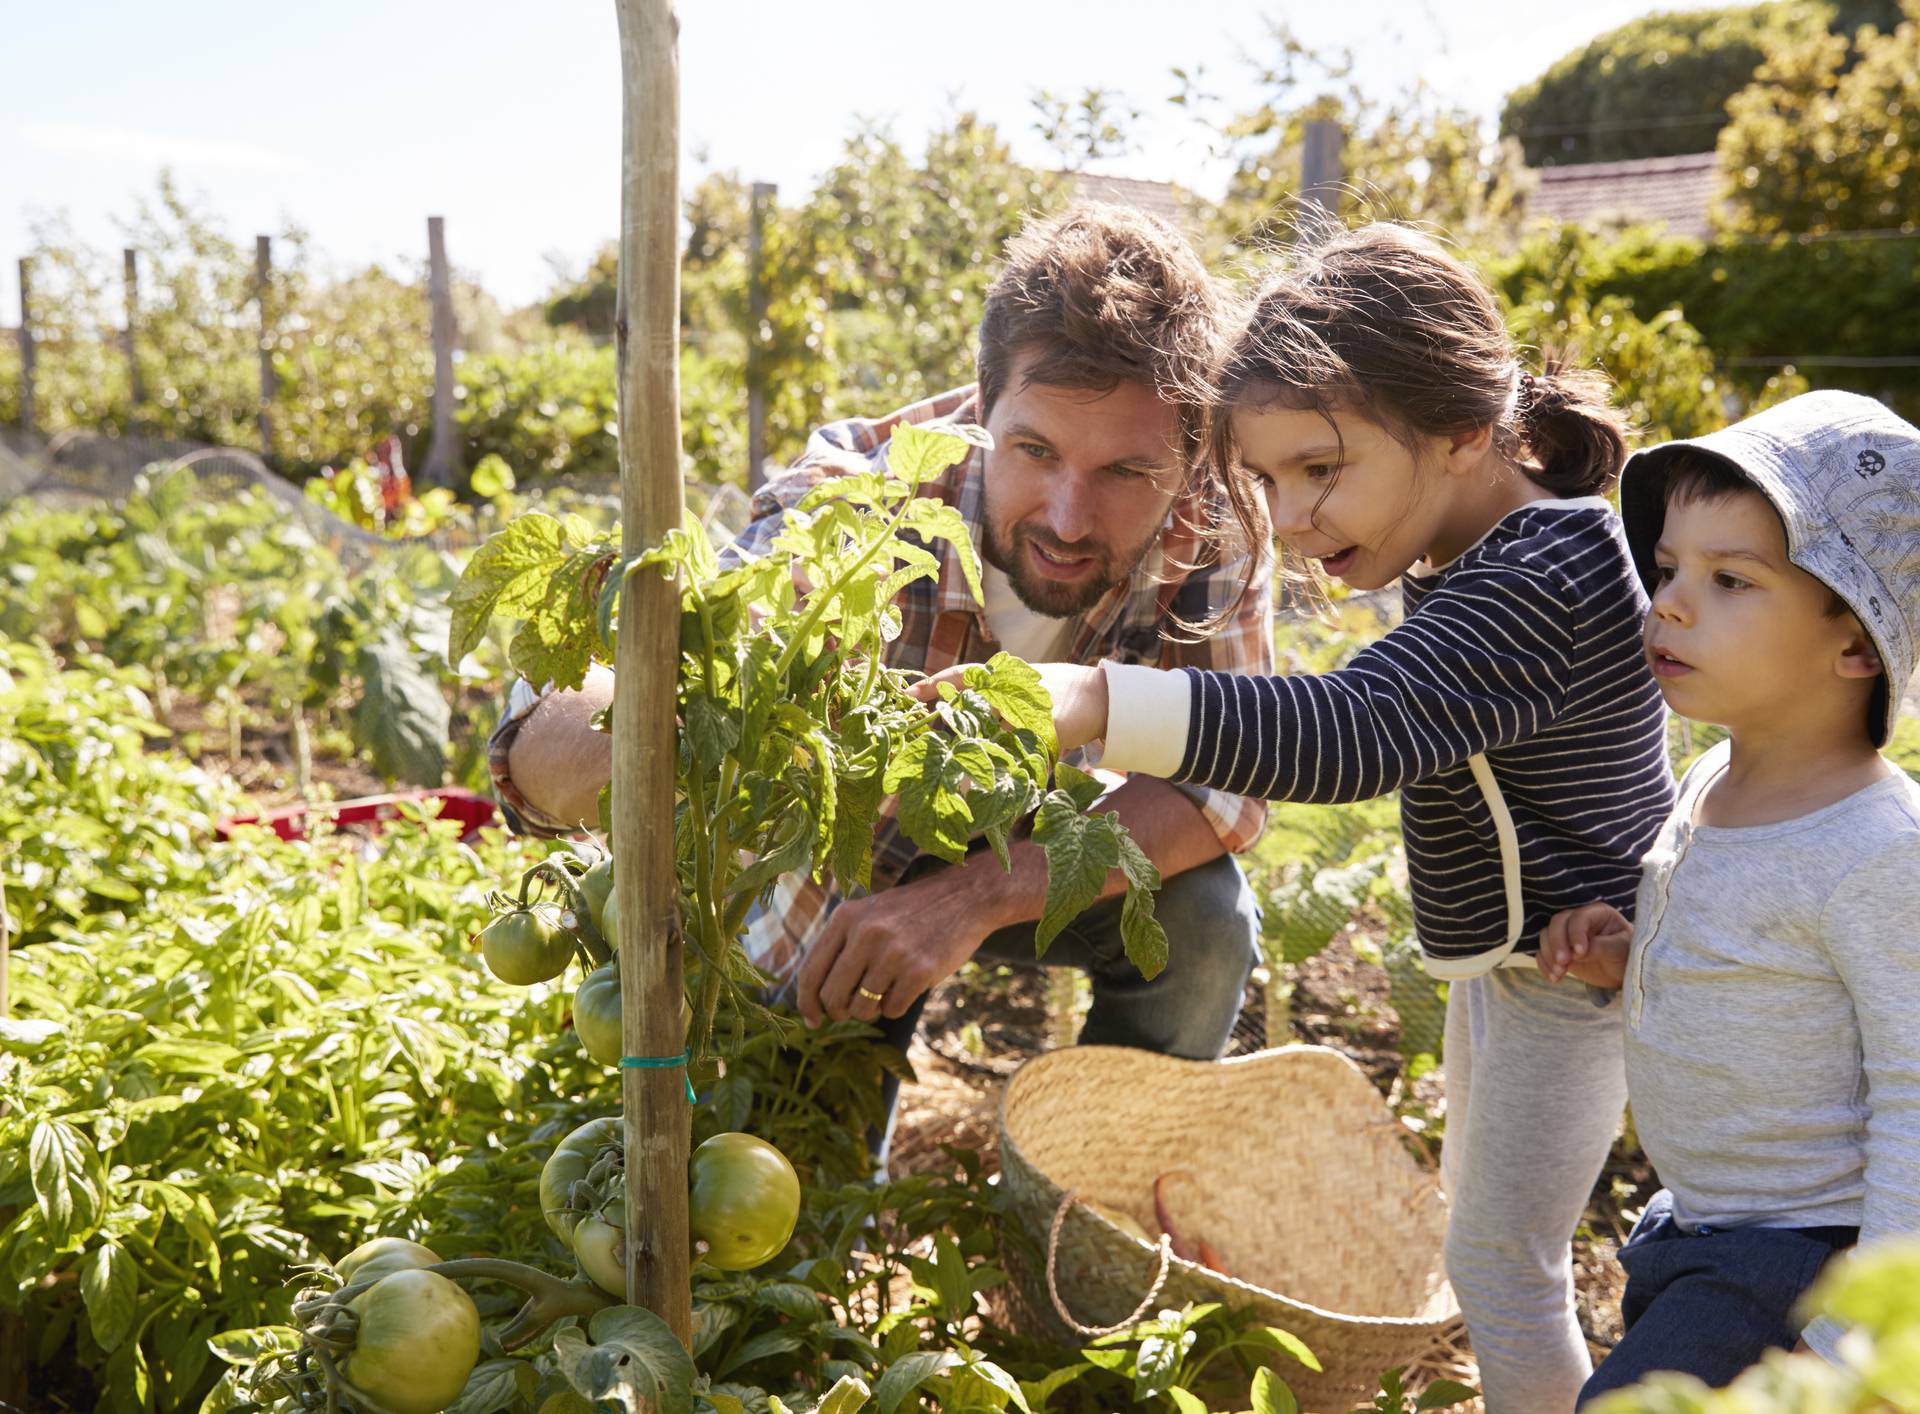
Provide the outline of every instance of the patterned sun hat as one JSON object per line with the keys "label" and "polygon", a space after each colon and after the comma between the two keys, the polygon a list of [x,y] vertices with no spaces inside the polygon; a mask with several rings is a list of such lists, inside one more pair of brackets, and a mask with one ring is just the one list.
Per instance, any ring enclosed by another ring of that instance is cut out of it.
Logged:
{"label": "patterned sun hat", "polygon": [[1633,455],[1626,464],[1621,479],[1621,516],[1636,567],[1650,594],[1655,584],[1653,554],[1665,516],[1665,479],[1675,460],[1689,449],[1724,460],[1746,475],[1772,504],[1783,522],[1790,560],[1839,594],[1862,624],[1878,651],[1884,671],[1868,726],[1877,746],[1887,745],[1899,704],[1915,669],[1916,638],[1920,636],[1920,431],[1871,397],[1825,389],[1795,397],[1726,428],[1698,438],[1666,443]]}

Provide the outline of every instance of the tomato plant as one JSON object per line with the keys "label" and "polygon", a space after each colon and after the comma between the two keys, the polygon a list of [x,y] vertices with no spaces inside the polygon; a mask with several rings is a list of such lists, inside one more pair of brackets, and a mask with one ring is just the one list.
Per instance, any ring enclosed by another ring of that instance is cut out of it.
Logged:
{"label": "tomato plant", "polygon": [[681,609],[676,821],[680,922],[698,968],[692,1041],[703,1054],[723,993],[741,1016],[752,1014],[753,971],[736,942],[750,907],[786,872],[832,873],[847,887],[870,882],[872,821],[885,796],[899,796],[901,825],[921,849],[950,861],[963,858],[971,838],[982,835],[1003,859],[1014,826],[1036,811],[1051,870],[1043,940],[1095,897],[1114,861],[1127,875],[1130,902],[1123,931],[1128,954],[1150,976],[1165,964],[1165,938],[1151,912],[1158,875],[1113,815],[1083,816],[1099,788],[1057,760],[1049,705],[1032,669],[1005,654],[969,669],[965,687],[927,711],[911,698],[904,675],[883,664],[899,591],[936,571],[930,540],[951,543],[977,596],[980,578],[970,529],[955,509],[918,489],[987,436],[979,427],[944,430],[905,425],[895,431],[885,468],[827,480],[800,502],[763,558],[723,565],[696,524],[628,561],[577,517],[521,516],[476,550],[453,594],[448,658],[464,657],[496,616],[519,622],[509,650],[512,666],[532,681],[578,687],[591,661],[613,656],[620,589],[628,575],[659,572],[678,577]]}

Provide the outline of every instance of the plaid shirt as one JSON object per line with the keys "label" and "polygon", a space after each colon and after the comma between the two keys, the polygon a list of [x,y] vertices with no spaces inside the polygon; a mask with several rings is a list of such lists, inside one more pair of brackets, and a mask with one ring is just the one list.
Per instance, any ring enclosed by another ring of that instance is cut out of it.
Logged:
{"label": "plaid shirt", "polygon": [[[1232,617],[1218,633],[1196,644],[1172,639],[1174,616],[1198,622],[1220,609],[1234,593],[1246,562],[1239,558],[1192,572],[1178,567],[1200,558],[1204,547],[1190,524],[1211,489],[1196,486],[1177,501],[1160,535],[1130,576],[1074,621],[1066,660],[1090,665],[1103,659],[1168,668],[1192,667],[1261,675],[1272,673],[1271,581],[1263,566]],[[929,398],[876,420],[852,419],[818,429],[797,464],[768,482],[753,499],[753,520],[723,555],[723,564],[766,554],[790,510],[812,488],[850,465],[884,466],[892,429],[900,422],[968,424],[977,420],[975,388],[968,386]],[[889,666],[931,674],[957,664],[986,661],[999,648],[949,543],[936,540],[928,547],[940,562],[939,575],[908,585],[895,601],[902,627],[885,654]],[[742,945],[755,964],[782,982],[790,977],[843,895],[798,870],[778,880],[769,898],[749,914]],[[1229,853],[1249,848],[1265,825],[1267,802],[1184,785]],[[919,489],[954,506],[972,529],[977,555],[983,514],[983,454],[976,448],[969,457]],[[918,852],[896,822],[897,801],[887,800],[876,824],[872,876],[876,891],[895,882]],[[508,730],[537,700],[537,693],[517,689],[491,755],[496,786],[527,827],[542,831],[554,825],[529,812],[506,776]]]}

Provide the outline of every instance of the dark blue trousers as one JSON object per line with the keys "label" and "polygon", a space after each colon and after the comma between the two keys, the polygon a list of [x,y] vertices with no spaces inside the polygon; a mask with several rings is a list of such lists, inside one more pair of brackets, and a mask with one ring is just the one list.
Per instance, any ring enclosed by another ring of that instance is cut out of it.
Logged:
{"label": "dark blue trousers", "polygon": [[1618,1256],[1629,1277],[1622,1305],[1626,1334],[1581,1389],[1581,1407],[1601,1394],[1635,1384],[1656,1371],[1683,1371],[1716,1388],[1723,1387],[1772,1348],[1792,1349],[1801,1334],[1795,1306],[1832,1254],[1857,1242],[1857,1227],[1756,1227],[1683,1229],[1673,1220],[1671,1195],[1663,1189],[1654,1197]]}

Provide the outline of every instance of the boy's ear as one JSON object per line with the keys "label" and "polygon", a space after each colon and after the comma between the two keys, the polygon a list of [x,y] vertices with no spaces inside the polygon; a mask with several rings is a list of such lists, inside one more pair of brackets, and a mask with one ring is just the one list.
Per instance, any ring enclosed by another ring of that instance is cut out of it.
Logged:
{"label": "boy's ear", "polygon": [[1837,671],[1842,678],[1857,679],[1869,679],[1880,675],[1884,669],[1878,653],[1870,637],[1863,631],[1856,631],[1849,638],[1837,662]]}

